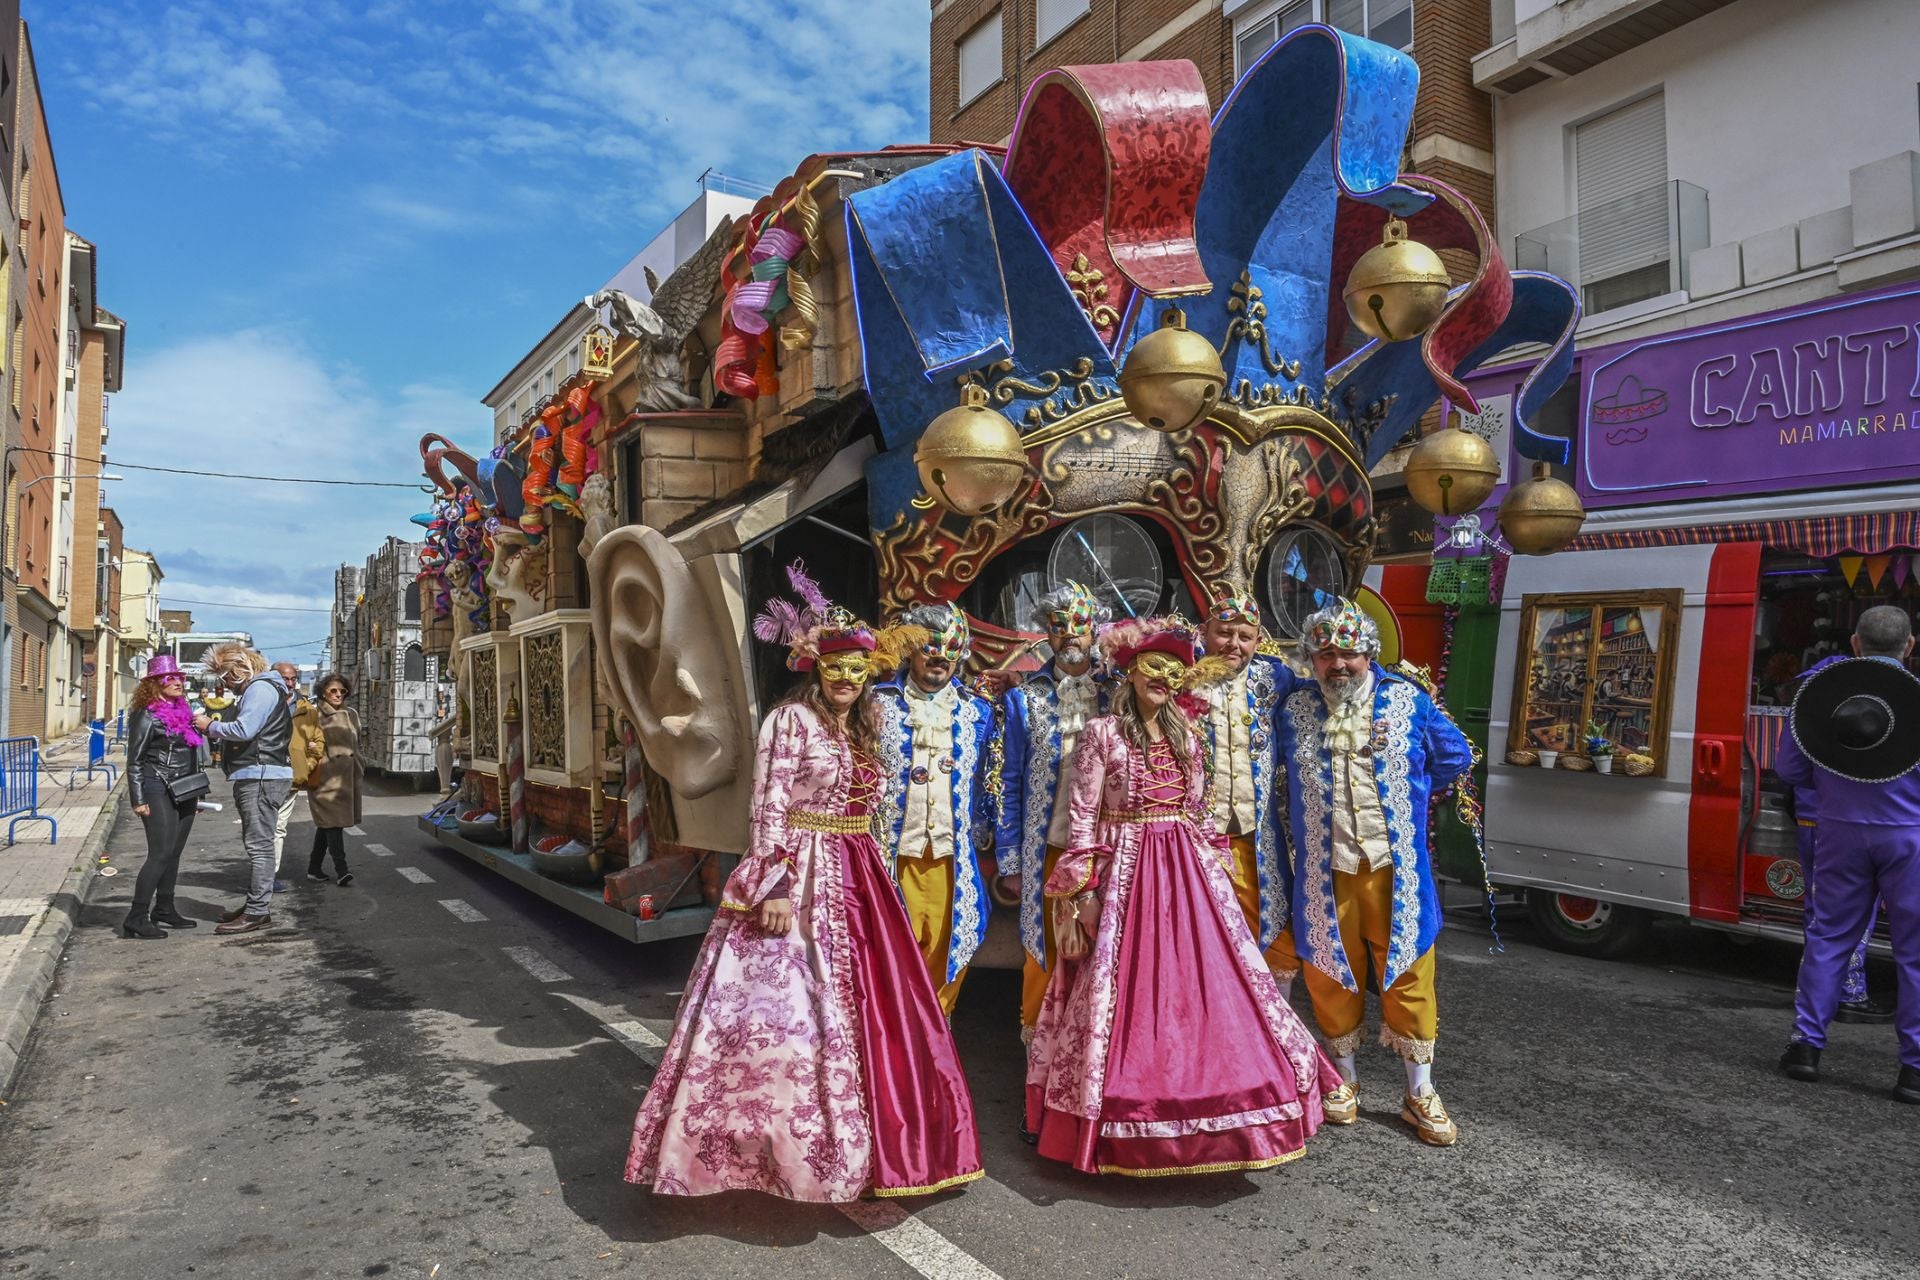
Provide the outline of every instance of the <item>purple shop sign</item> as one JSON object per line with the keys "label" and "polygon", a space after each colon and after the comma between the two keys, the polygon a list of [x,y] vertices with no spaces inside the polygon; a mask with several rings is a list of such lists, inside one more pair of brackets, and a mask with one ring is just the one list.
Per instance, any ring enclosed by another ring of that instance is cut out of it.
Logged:
{"label": "purple shop sign", "polygon": [[1911,478],[1920,472],[1920,289],[1910,284],[1896,291],[1829,302],[1582,352],[1583,407],[1577,487],[1589,508],[1818,488]]}

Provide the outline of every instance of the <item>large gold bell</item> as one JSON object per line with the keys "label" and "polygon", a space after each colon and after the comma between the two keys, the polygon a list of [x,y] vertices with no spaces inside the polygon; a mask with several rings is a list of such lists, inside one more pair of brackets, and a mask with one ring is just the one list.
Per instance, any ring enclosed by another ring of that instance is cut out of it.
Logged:
{"label": "large gold bell", "polygon": [[1184,312],[1173,306],[1163,316],[1162,327],[1141,338],[1130,351],[1118,378],[1124,401],[1135,418],[1154,430],[1177,432],[1198,424],[1216,404],[1227,379],[1218,353],[1208,339],[1187,329]]}
{"label": "large gold bell", "polygon": [[1411,497],[1424,509],[1436,515],[1453,516],[1478,509],[1498,483],[1500,466],[1492,447],[1478,435],[1456,428],[1444,428],[1422,439],[1412,450],[1403,472]]}
{"label": "large gold bell", "polygon": [[1551,476],[1548,463],[1535,462],[1531,479],[1512,487],[1501,504],[1498,515],[1499,524],[1508,542],[1517,553],[1532,555],[1548,555],[1564,549],[1579,533],[1585,518],[1584,506],[1572,486]]}
{"label": "large gold bell", "polygon": [[1367,251],[1352,267],[1343,296],[1354,325],[1371,338],[1400,341],[1421,335],[1437,320],[1445,305],[1451,278],[1436,252],[1418,241],[1408,239],[1405,221],[1392,217],[1385,226],[1382,243]]}
{"label": "large gold bell", "polygon": [[915,462],[923,487],[932,501],[952,512],[968,517],[987,514],[1007,502],[1017,493],[1027,476],[1028,460],[1017,431],[1008,419],[988,407],[988,394],[979,384],[969,383],[963,387],[963,404],[940,414],[926,427],[915,450]]}

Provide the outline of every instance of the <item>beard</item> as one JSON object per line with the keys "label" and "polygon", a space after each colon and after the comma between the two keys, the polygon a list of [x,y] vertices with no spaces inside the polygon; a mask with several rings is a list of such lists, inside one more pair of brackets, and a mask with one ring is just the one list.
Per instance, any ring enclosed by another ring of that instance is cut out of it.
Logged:
{"label": "beard", "polygon": [[1336,673],[1327,677],[1316,678],[1329,709],[1345,706],[1359,698],[1366,689],[1365,674]]}
{"label": "beard", "polygon": [[1078,643],[1071,643],[1058,651],[1056,655],[1057,660],[1066,666],[1079,666],[1084,664],[1088,661],[1089,655],[1088,650],[1082,645]]}

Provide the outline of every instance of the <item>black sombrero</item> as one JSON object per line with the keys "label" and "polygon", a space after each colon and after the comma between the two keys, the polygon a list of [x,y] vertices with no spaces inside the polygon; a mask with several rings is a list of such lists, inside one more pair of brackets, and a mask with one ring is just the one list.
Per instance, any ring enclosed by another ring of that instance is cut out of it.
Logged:
{"label": "black sombrero", "polygon": [[1805,679],[1793,700],[1788,727],[1801,751],[1816,764],[1846,779],[1869,783],[1892,781],[1920,766],[1920,681],[1898,664],[1874,658],[1847,658],[1821,667]]}

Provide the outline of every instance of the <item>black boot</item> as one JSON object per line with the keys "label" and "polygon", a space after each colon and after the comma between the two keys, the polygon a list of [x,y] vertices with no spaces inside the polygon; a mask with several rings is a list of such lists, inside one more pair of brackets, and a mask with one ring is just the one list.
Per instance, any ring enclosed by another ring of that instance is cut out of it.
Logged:
{"label": "black boot", "polygon": [[1819,1067],[1820,1049],[1804,1042],[1791,1041],[1780,1060],[1780,1070],[1790,1078],[1804,1082],[1817,1082],[1819,1078]]}
{"label": "black boot", "polygon": [[1908,1065],[1903,1065],[1892,1093],[1895,1100],[1909,1104],[1920,1105],[1920,1068]]}
{"label": "black boot", "polygon": [[189,929],[197,927],[198,921],[178,913],[174,901],[166,900],[158,902],[151,913],[151,920],[155,923],[177,929]]}
{"label": "black boot", "polygon": [[1840,1022],[1875,1024],[1891,1023],[1895,1018],[1895,1009],[1891,1006],[1870,997],[1858,1001],[1844,1002],[1838,1006],[1836,1017]]}
{"label": "black boot", "polygon": [[167,937],[166,932],[152,923],[148,909],[140,904],[134,904],[122,926],[123,933],[128,937],[151,940]]}

